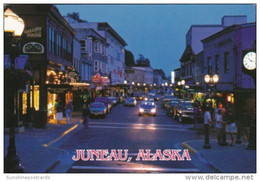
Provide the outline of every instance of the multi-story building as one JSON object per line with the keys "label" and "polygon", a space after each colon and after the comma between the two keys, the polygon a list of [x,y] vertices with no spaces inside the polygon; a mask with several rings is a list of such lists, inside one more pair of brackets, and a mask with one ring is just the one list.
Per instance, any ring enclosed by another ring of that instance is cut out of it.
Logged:
{"label": "multi-story building", "polygon": [[71,25],[77,32],[77,37],[80,41],[82,46],[82,53],[86,57],[91,61],[92,65],[91,75],[94,76],[98,74],[105,77],[110,77],[111,85],[123,84],[124,80],[124,75],[125,61],[124,48],[127,44],[123,39],[108,23],[90,22],[84,21],[86,22],[79,22],[69,17],[65,17]]}
{"label": "multi-story building", "polygon": [[[204,49],[204,65],[206,68],[203,73],[212,75],[217,74],[219,77],[219,81],[216,85],[216,91],[220,93],[222,97],[222,102],[226,100],[237,103],[237,107],[241,106],[247,108],[249,112],[255,110],[255,89],[256,87],[254,78],[243,72],[243,59],[245,54],[250,51],[256,52],[256,23],[247,23],[245,24],[237,25],[233,25],[206,38],[202,40],[203,45]],[[256,71],[253,68],[252,71]]]}
{"label": "multi-story building", "polygon": [[165,84],[165,77],[164,73],[162,69],[154,69],[153,72],[153,83],[158,86],[161,86],[164,82]]}
{"label": "multi-story building", "polygon": [[185,80],[187,84],[191,85],[195,85],[197,83],[202,83],[204,79],[200,79],[204,76],[204,71],[205,70],[200,67],[202,64],[203,60],[203,56],[201,56],[203,49],[203,45],[201,41],[203,39],[222,30],[227,27],[233,24],[242,24],[247,22],[247,17],[245,16],[223,16],[221,24],[217,25],[192,25],[186,35],[186,47],[180,59],[181,67],[181,79]]}
{"label": "multi-story building", "polygon": [[149,67],[134,66],[129,69],[127,69],[127,75],[126,80],[130,83],[134,82],[137,85],[144,85],[153,84],[153,69],[150,67]]}
{"label": "multi-story building", "polygon": [[89,23],[89,27],[91,27],[97,31],[103,37],[104,37],[109,46],[108,46],[106,51],[107,59],[106,73],[109,74],[111,73],[111,85],[122,84],[123,84],[124,80],[125,68],[125,57],[124,48],[127,44],[123,38],[107,23],[105,22],[100,23],[92,22],[94,23]]}
{"label": "multi-story building", "polygon": [[[29,110],[35,110],[35,113],[27,116],[34,115],[34,125],[38,127],[45,127],[47,122],[52,120],[55,116],[54,104],[59,99],[64,106],[67,101],[72,99],[72,94],[70,90],[71,87],[69,83],[76,79],[77,75],[73,71],[73,39],[76,33],[74,30],[61,15],[56,7],[52,5],[34,5],[25,4],[21,5],[10,5],[16,14],[24,20],[25,24],[24,32],[21,37],[21,47],[23,51],[23,54],[27,54],[33,71],[34,81],[31,81],[30,90],[27,96],[28,103],[27,106],[27,114]],[[22,97],[26,99],[26,96]]]}

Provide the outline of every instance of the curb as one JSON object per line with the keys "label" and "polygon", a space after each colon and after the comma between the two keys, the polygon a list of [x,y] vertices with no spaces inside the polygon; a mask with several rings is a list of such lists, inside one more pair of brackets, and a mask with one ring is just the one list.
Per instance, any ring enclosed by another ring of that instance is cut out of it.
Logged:
{"label": "curb", "polygon": [[215,167],[213,163],[205,159],[202,154],[197,151],[197,150],[190,146],[187,142],[183,142],[182,145],[184,148],[188,149],[190,153],[191,153],[204,164],[209,167],[210,167],[216,171],[216,172],[221,173],[222,173],[221,169],[220,171],[216,166]]}
{"label": "curb", "polygon": [[[73,135],[78,132],[82,128],[81,125],[82,124],[80,120],[78,123],[69,128],[64,132],[68,133],[63,137],[57,139],[59,140],[56,140],[57,138],[53,140],[54,142],[50,141],[52,142],[49,143],[41,146],[46,146],[51,148],[55,148],[57,147],[65,141],[69,139],[71,136],[72,135]],[[57,159],[51,162],[50,163],[48,167],[46,168],[48,169],[43,170],[43,173],[51,173],[60,163],[61,165],[61,161],[59,157]]]}
{"label": "curb", "polygon": [[50,173],[54,168],[55,170],[55,167],[59,164],[60,164],[61,161],[59,160],[55,160],[57,161],[52,162],[49,167],[45,170],[45,173]]}

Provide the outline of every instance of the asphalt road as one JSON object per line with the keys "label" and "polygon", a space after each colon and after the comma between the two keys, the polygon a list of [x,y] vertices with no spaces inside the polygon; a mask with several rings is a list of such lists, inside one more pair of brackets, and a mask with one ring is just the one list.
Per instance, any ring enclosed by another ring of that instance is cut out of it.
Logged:
{"label": "asphalt road", "polygon": [[[93,161],[81,161],[83,160],[76,161],[68,171],[69,172],[78,173],[82,172],[89,173],[138,173],[155,172],[178,173],[186,172],[191,173],[200,171],[192,164],[192,162],[186,159],[182,161],[178,160],[178,157],[172,157],[177,159],[167,161],[159,160],[160,154],[154,161],[143,161],[140,153],[140,149],[146,151],[149,149],[151,153],[156,153],[156,149],[162,151],[169,149],[170,151],[178,149],[174,146],[188,140],[203,139],[203,135],[194,130],[190,129],[193,125],[188,123],[184,124],[176,121],[166,115],[165,111],[161,106],[161,101],[157,101],[157,117],[147,116],[138,117],[138,105],[135,107],[126,107],[122,104],[115,106],[105,119],[90,119],[89,130],[85,133],[83,129],[78,132],[66,142],[59,147],[66,150],[76,155],[76,149],[90,150],[91,149],[96,150],[101,149],[108,150],[110,156],[112,150],[116,150],[118,154],[118,149],[127,150],[128,158],[131,157],[131,160],[125,161],[116,160],[110,161],[98,161],[95,156]],[[179,155],[183,157],[183,151],[182,149]],[[139,156],[140,160],[136,160]],[[172,158],[169,155],[168,158]]]}

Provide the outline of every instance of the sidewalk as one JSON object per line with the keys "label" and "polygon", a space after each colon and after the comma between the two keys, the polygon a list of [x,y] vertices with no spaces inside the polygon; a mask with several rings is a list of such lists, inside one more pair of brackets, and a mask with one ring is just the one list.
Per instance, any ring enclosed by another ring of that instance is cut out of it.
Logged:
{"label": "sidewalk", "polygon": [[[16,147],[18,156],[21,164],[24,168],[24,173],[44,173],[49,172],[57,166],[59,165],[60,170],[56,170],[56,172],[66,172],[70,165],[66,164],[67,167],[62,166],[62,162],[69,162],[64,158],[70,158],[68,151],[57,148],[57,147],[82,128],[81,121],[81,113],[75,112],[72,118],[72,123],[66,125],[66,120],[64,119],[61,124],[47,123],[47,129],[31,128],[26,128],[24,132],[16,134]],[[7,150],[9,143],[9,135],[4,133],[4,143],[5,155],[7,154]],[[70,161],[73,159],[69,159]]]}
{"label": "sidewalk", "polygon": [[187,141],[181,144],[184,148],[189,149],[189,152],[198,159],[201,163],[210,167],[216,172],[229,173],[256,173],[256,150],[247,150],[245,144],[236,144],[233,146],[220,146],[218,145],[216,140],[215,139],[211,139],[210,141],[211,147],[212,145],[211,149],[205,149],[203,148],[204,140],[199,140]]}

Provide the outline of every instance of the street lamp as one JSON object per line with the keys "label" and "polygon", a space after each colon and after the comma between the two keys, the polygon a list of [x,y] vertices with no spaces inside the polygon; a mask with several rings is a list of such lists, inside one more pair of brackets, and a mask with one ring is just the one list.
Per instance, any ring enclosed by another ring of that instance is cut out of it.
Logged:
{"label": "street lamp", "polygon": [[179,82],[178,80],[177,85],[180,86],[181,84],[180,80]]}
{"label": "street lamp", "polygon": [[132,81],[132,85],[135,85],[134,81],[133,83]]}
{"label": "street lamp", "polygon": [[166,81],[165,84],[166,88],[168,85],[168,83]]}
{"label": "street lamp", "polygon": [[184,87],[185,83],[185,80],[182,80],[181,82],[181,86],[182,84]]}
{"label": "street lamp", "polygon": [[124,84],[127,84],[127,80],[124,80]]}
{"label": "street lamp", "polygon": [[208,86],[211,87],[215,87],[219,80],[219,76],[216,74],[212,76],[211,76],[208,74],[207,73],[204,77],[204,80],[207,85],[208,88]]}
{"label": "street lamp", "polygon": [[[15,59],[17,55],[18,51],[17,50],[19,41],[23,31],[25,25],[22,19],[14,13],[9,8],[5,10],[4,15],[4,24],[5,46],[5,54],[9,54],[11,61],[11,65],[10,69],[11,77],[12,82],[16,81],[15,80]],[[10,118],[9,139],[8,153],[7,154],[5,158],[4,165],[4,169],[6,173],[19,173],[23,172],[23,168],[19,162],[20,162],[20,160],[16,152],[15,137],[15,123],[16,125],[15,116],[15,110],[14,99],[16,95],[16,91],[15,86],[17,85],[12,85],[12,84],[11,82],[12,87],[10,86],[12,98],[10,107],[11,113]]]}

